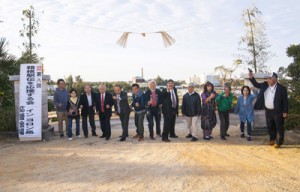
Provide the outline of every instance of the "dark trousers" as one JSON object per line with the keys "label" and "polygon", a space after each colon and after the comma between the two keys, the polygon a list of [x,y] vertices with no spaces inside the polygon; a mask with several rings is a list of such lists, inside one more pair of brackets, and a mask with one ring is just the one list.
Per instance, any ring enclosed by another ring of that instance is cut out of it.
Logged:
{"label": "dark trousers", "polygon": [[129,119],[130,113],[122,113],[122,111],[119,115],[120,121],[121,121],[122,131],[122,136],[120,137],[124,138],[128,137],[128,129]]}
{"label": "dark trousers", "polygon": [[155,118],[156,129],[156,133],[157,135],[161,134],[160,122],[161,120],[161,113],[159,108],[150,108],[152,109],[148,109],[147,114],[148,127],[149,129],[150,137],[153,137],[154,135],[153,126],[154,128],[154,120]]}
{"label": "dark trousers", "polygon": [[[175,134],[174,131],[174,127],[176,118],[176,114],[175,112],[170,114],[165,114],[163,115],[164,119],[163,130],[162,137],[163,141],[164,139],[168,139],[169,133],[172,137],[173,136],[172,134],[176,135]],[[171,129],[173,129],[173,131],[171,134]]]}
{"label": "dark trousers", "polygon": [[175,132],[176,116],[176,114],[174,111],[174,113],[171,117],[170,132],[170,136],[175,136],[176,135]]}
{"label": "dark trousers", "polygon": [[68,119],[68,137],[71,138],[72,138],[72,123],[73,119],[75,119],[76,127],[76,136],[80,135],[80,128],[79,124],[80,120],[79,114],[78,116],[73,116],[75,117],[69,116]]}
{"label": "dark trousers", "polygon": [[226,112],[221,111],[217,112],[219,113],[220,123],[220,135],[221,137],[225,137],[225,136],[227,133],[229,126],[229,111],[224,111]]}
{"label": "dark trousers", "polygon": [[278,114],[274,111],[276,110],[266,110],[266,118],[267,126],[270,138],[270,141],[276,141],[277,144],[282,145],[284,141],[284,119],[281,114]]}
{"label": "dark trousers", "polygon": [[94,115],[93,108],[91,107],[89,108],[89,112],[88,116],[83,116],[82,117],[82,128],[85,136],[88,136],[87,120],[87,117],[89,118],[89,122],[92,129],[92,134],[96,134],[96,128],[95,124]]}
{"label": "dark trousers", "polygon": [[[251,122],[248,122],[247,120],[247,135],[250,136],[251,136],[252,128]],[[242,122],[240,122],[240,127],[241,133],[244,133],[245,122],[240,121]]]}
{"label": "dark trousers", "polygon": [[100,111],[99,115],[100,125],[103,135],[104,136],[109,139],[111,136],[111,130],[110,119],[111,117],[106,115],[105,113],[101,113]]}
{"label": "dark trousers", "polygon": [[144,137],[144,123],[145,111],[141,112],[135,112],[135,121],[136,131],[138,135]]}

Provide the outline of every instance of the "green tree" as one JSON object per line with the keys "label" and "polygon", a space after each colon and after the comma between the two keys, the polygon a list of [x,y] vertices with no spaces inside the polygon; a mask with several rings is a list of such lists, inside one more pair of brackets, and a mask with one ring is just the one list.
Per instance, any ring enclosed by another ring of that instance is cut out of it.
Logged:
{"label": "green tree", "polygon": [[265,32],[266,29],[265,24],[262,19],[262,14],[257,7],[254,6],[253,8],[247,9],[243,11],[242,18],[244,23],[245,29],[245,35],[241,37],[239,50],[241,53],[239,56],[241,61],[253,68],[255,72],[263,72],[267,70],[267,66],[265,64],[274,54],[268,50],[270,46],[267,36]]}
{"label": "green tree", "polygon": [[234,77],[234,73],[237,69],[240,66],[241,62],[240,60],[235,60],[232,66],[233,67],[227,67],[223,65],[218,66],[213,70],[219,74],[221,83],[222,83],[223,87],[224,87],[226,83],[229,83],[231,86],[233,91],[237,90],[237,88],[243,83],[238,78]]}
{"label": "green tree", "polygon": [[17,63],[15,56],[14,56],[8,52],[7,46],[8,44],[5,38],[1,38],[0,41],[0,92],[0,106],[9,106],[13,105],[14,100],[13,89],[13,83],[9,81],[9,75],[11,75],[18,74],[19,70],[19,66]]}
{"label": "green tree", "polygon": [[153,80],[156,81],[157,84],[162,85],[160,84],[164,81],[159,75]]}
{"label": "green tree", "polygon": [[229,83],[231,81],[233,74],[233,73],[235,70],[235,68],[230,68],[223,65],[222,65],[215,67],[214,71],[218,73],[220,77],[221,82],[224,87],[225,83]]}
{"label": "green tree", "polygon": [[154,80],[157,84],[158,85],[166,85],[167,81],[168,80],[164,79],[158,75]]}
{"label": "green tree", "polygon": [[73,88],[75,88],[77,90],[78,94],[79,95],[84,92],[84,86],[85,82],[84,84],[83,80],[80,75],[76,75],[78,76],[75,76],[75,83],[73,83]]}
{"label": "green tree", "polygon": [[74,87],[73,77],[74,76],[70,75],[66,78],[65,77],[66,89],[68,90],[72,90],[70,89]]}
{"label": "green tree", "polygon": [[24,51],[24,53],[23,51],[21,56],[18,60],[18,63],[22,64],[23,63],[38,63],[42,61],[43,59],[44,58],[39,58],[39,56],[35,53],[34,52],[31,56],[30,54],[28,49]]}
{"label": "green tree", "polygon": [[178,80],[174,82],[175,86],[179,86],[186,83],[185,82],[184,80]]}
{"label": "green tree", "polygon": [[287,48],[287,53],[288,57],[292,57],[293,58],[293,62],[287,67],[287,75],[293,79],[295,81],[299,81],[300,79],[300,44],[296,45],[291,45],[291,46]]}
{"label": "green tree", "polygon": [[113,84],[120,84],[123,90],[127,92],[131,90],[131,87],[129,83],[124,81],[120,81],[122,82],[116,82]]}
{"label": "green tree", "polygon": [[104,84],[106,86],[106,90],[111,93],[115,92],[114,91],[113,88],[114,90],[114,85],[118,84],[119,85],[121,86],[123,90],[127,92],[130,91],[131,91],[131,87],[129,83],[124,81],[118,81],[114,82],[101,82],[93,83],[93,86],[94,84],[96,90],[94,91],[97,92],[99,91],[98,88],[100,84]]}
{"label": "green tree", "polygon": [[288,65],[288,67],[280,67],[278,71],[282,76],[280,80],[280,82],[286,86],[287,86],[289,95],[289,101],[290,111],[293,113],[299,113],[300,111],[300,44],[296,45],[292,45],[287,48],[287,56],[293,58],[293,62]]}
{"label": "green tree", "polygon": [[33,6],[30,6],[29,8],[22,11],[23,16],[21,19],[23,22],[23,29],[19,31],[21,37],[25,37],[29,39],[23,43],[24,48],[25,46],[25,50],[22,54],[22,55],[21,59],[23,63],[35,63],[39,62],[43,60],[43,58],[38,58],[40,57],[36,54],[38,53],[34,53],[33,49],[41,45],[33,43],[33,38],[38,32],[39,23],[37,19],[35,17],[35,11]]}

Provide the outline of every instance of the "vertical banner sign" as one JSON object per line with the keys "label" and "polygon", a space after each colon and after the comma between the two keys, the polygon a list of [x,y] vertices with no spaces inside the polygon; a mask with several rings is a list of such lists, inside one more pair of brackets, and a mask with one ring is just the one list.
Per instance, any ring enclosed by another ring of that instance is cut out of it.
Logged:
{"label": "vertical banner sign", "polygon": [[21,141],[32,140],[41,140],[42,138],[41,120],[42,120],[42,64],[22,64],[20,71],[20,78],[19,101],[19,137]]}

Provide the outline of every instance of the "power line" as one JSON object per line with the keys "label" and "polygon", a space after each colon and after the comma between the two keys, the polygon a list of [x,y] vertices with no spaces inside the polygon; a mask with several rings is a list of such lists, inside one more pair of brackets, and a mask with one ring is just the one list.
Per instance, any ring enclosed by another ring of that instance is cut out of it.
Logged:
{"label": "power line", "polygon": [[[152,31],[144,32],[146,31],[141,32],[128,30],[121,30],[105,28],[98,27],[87,25],[76,24],[68,23],[58,21],[55,23],[60,23],[62,24],[69,25],[77,27],[81,27],[88,28],[96,30],[108,31],[117,33],[121,33],[128,32],[131,34],[152,34],[157,33],[161,31],[165,31],[169,32],[178,31],[180,30],[194,28],[205,25],[209,25],[217,23],[224,23],[222,22],[227,21],[232,20],[232,18],[228,18],[226,19],[217,21],[202,23],[198,24],[194,24],[181,27],[174,28],[169,30],[162,30]],[[171,24],[168,26],[172,25],[174,24]],[[173,23],[176,24],[178,23]]]}

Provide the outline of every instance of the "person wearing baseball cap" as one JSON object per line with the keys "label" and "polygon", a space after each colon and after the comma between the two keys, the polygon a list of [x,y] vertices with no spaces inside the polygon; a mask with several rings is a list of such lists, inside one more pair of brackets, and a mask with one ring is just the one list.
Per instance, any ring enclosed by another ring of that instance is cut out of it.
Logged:
{"label": "person wearing baseball cap", "polygon": [[253,86],[260,89],[254,109],[265,109],[266,113],[266,118],[267,126],[270,138],[269,145],[273,146],[276,148],[280,148],[284,141],[284,132],[285,134],[284,125],[284,120],[288,115],[288,102],[287,91],[286,87],[278,83],[278,75],[274,72],[267,76],[267,81],[260,83],[257,82],[252,71],[249,70],[249,78]]}

